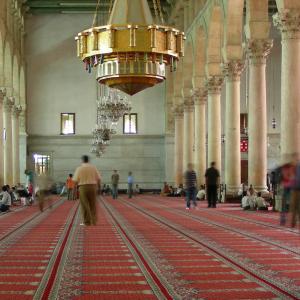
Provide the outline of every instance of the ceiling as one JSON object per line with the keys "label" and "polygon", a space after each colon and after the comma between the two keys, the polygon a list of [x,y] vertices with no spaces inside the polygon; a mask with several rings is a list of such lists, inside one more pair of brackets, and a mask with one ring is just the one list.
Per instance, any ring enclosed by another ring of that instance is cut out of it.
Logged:
{"label": "ceiling", "polygon": [[[55,13],[91,13],[95,12],[95,8],[97,4],[98,0],[25,0],[23,5],[27,12],[32,14]],[[99,14],[107,14],[110,9],[112,4],[111,5],[112,0],[100,0],[100,5]],[[160,0],[164,15],[168,14],[170,10],[170,0]],[[148,0],[149,5],[152,11],[153,17],[155,14],[153,4],[153,0]]]}

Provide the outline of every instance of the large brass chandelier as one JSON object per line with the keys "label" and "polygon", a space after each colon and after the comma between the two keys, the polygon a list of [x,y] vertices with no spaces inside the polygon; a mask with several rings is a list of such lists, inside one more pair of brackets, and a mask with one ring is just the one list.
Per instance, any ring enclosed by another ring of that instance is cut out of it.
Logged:
{"label": "large brass chandelier", "polygon": [[[166,76],[166,68],[169,64],[172,72],[176,69],[177,62],[184,53],[184,33],[174,28],[167,26],[154,24],[147,0],[115,0],[107,26],[95,26],[95,21],[92,27],[79,33],[76,37],[77,43],[77,54],[84,63],[86,69],[90,72],[92,68],[97,68],[97,82],[122,91],[130,95],[133,95],[145,89],[153,86],[165,80]],[[162,13],[160,5],[155,5],[157,15],[159,12],[162,20]],[[156,3],[160,4],[160,0],[152,0]]]}

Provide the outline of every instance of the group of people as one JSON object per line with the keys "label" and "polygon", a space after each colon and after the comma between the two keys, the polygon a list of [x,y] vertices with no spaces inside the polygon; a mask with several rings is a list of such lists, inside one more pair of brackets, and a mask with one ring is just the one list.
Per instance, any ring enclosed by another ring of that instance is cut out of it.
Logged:
{"label": "group of people", "polygon": [[267,211],[270,204],[262,197],[262,193],[260,192],[256,192],[252,185],[251,184],[247,190],[247,188],[243,183],[239,193],[242,197],[241,202],[241,207],[245,210],[265,210]]}
{"label": "group of people", "polygon": [[216,208],[217,199],[218,199],[217,195],[217,191],[219,184],[220,174],[216,166],[215,162],[212,162],[210,168],[207,169],[205,173],[205,182],[206,184],[204,189],[203,184],[197,194],[197,177],[196,173],[193,169],[193,165],[190,163],[187,170],[184,174],[185,186],[186,208],[188,211],[191,207],[191,202],[196,209],[197,207],[197,201],[196,203],[197,197],[200,201],[206,197],[208,204],[208,208]]}
{"label": "group of people", "polygon": [[185,192],[182,184],[180,184],[178,188],[175,188],[170,185],[166,182],[164,182],[164,185],[161,191],[161,196],[175,197],[179,197],[184,196]]}

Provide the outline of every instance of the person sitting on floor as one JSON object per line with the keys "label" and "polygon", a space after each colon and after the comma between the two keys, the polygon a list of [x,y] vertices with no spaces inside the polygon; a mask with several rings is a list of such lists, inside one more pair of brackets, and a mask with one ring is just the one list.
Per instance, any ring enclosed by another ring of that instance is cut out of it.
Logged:
{"label": "person sitting on floor", "polygon": [[141,194],[141,190],[138,184],[136,184],[134,191],[135,194]]}
{"label": "person sitting on floor", "polygon": [[205,196],[206,194],[204,185],[201,185],[196,197],[197,200],[202,201],[200,200],[205,200]]}
{"label": "person sitting on floor", "polygon": [[255,199],[256,206],[258,210],[268,210],[268,208],[269,204],[267,203],[263,197],[261,197],[261,193],[259,193],[261,192],[257,193],[257,197]]}
{"label": "person sitting on floor", "polygon": [[256,206],[255,200],[255,196],[249,196],[248,197],[247,192],[243,192],[243,196],[242,200],[241,205],[244,210],[254,210]]}
{"label": "person sitting on floor", "polygon": [[166,183],[168,182],[164,182],[164,186],[162,190],[161,191],[161,196],[167,196],[171,192],[168,184]]}
{"label": "person sitting on floor", "polygon": [[183,183],[182,185],[181,183],[174,193],[174,197],[183,197],[185,194],[183,187]]}
{"label": "person sitting on floor", "polygon": [[248,196],[256,196],[257,193],[253,187],[253,186],[251,183],[247,193]]}
{"label": "person sitting on floor", "polygon": [[3,212],[9,211],[11,204],[11,197],[9,193],[8,194],[8,190],[7,186],[3,186],[2,189],[2,198],[0,202],[0,211]]}

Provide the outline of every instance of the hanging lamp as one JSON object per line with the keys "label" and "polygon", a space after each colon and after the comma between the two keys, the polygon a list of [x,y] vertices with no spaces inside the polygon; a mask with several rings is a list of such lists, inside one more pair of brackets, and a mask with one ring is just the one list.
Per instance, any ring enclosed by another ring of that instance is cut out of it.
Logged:
{"label": "hanging lamp", "polygon": [[180,57],[184,55],[184,33],[174,28],[167,26],[154,24],[150,9],[146,0],[115,0],[107,26],[94,26],[81,32],[76,36],[77,44],[77,54],[84,63],[86,69],[90,72],[92,68],[97,68],[97,82],[122,91],[130,95],[133,95],[145,89],[162,82],[166,79],[166,68],[168,64],[173,72],[176,68],[177,62]]}

